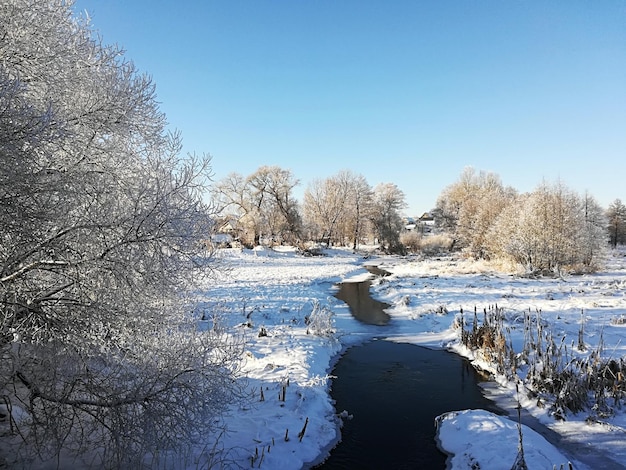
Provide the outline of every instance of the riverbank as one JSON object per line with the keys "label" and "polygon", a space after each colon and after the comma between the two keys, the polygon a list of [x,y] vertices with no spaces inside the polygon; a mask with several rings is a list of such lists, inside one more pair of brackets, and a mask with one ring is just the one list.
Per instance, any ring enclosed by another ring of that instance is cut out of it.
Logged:
{"label": "riverbank", "polygon": [[[555,279],[529,279],[497,273],[487,265],[454,259],[422,260],[387,258],[374,260],[392,274],[372,281],[372,295],[389,305],[390,322],[385,326],[366,325],[355,320],[344,303],[334,297],[335,284],[344,280],[370,276],[362,265],[373,262],[349,251],[331,250],[322,257],[303,257],[292,251],[245,251],[225,250],[221,261],[230,268],[223,276],[200,291],[208,318],[219,312],[216,321],[247,341],[242,367],[248,378],[249,399],[231,410],[225,421],[227,429],[212,458],[228,467],[238,465],[244,468],[301,468],[319,460],[339,437],[338,428],[345,414],[335,410],[328,394],[329,375],[335,358],[345,348],[377,336],[396,341],[436,347],[455,347],[460,337],[454,323],[460,309],[470,310],[496,304],[505,309],[512,321],[512,343],[518,344],[523,333],[515,329],[515,318],[528,309],[541,309],[543,321],[555,327],[568,343],[579,335],[582,308],[585,312],[585,341],[591,350],[602,336],[607,354],[623,358],[624,350],[620,340],[624,331],[622,324],[611,320],[626,314],[624,257],[614,256],[606,272],[595,275]],[[567,416],[565,422],[557,422],[546,408],[535,407],[531,400],[524,400],[522,404],[530,415],[560,435],[566,434],[574,439],[584,436],[591,447],[626,462],[622,440],[609,439],[624,433],[623,415],[618,411],[601,423],[588,421],[589,413]],[[506,397],[513,394],[510,384],[502,383],[499,388]],[[332,328],[325,322],[332,313]]]}

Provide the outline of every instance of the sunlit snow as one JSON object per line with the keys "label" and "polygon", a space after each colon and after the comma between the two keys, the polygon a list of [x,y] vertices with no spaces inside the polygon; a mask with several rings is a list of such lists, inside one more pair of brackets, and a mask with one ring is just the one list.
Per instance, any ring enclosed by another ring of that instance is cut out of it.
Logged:
{"label": "sunlit snow", "polygon": [[[227,430],[213,455],[227,467],[296,469],[311,466],[325,457],[340,438],[340,423],[351,410],[335,410],[329,395],[329,382],[333,364],[342,350],[375,337],[439,348],[449,348],[468,357],[487,371],[491,366],[462,346],[454,322],[461,308],[470,311],[496,304],[505,309],[514,347],[521,344],[522,328],[514,320],[528,310],[541,310],[543,320],[569,343],[578,340],[582,308],[587,351],[593,350],[602,336],[606,357],[620,358],[626,355],[624,337],[626,322],[613,320],[626,317],[626,258],[620,251],[610,254],[605,271],[594,275],[531,279],[498,272],[487,264],[452,258],[428,259],[385,257],[376,258],[347,250],[327,250],[324,257],[304,257],[292,249],[219,250],[221,274],[199,291],[208,328],[215,322],[224,322],[247,341],[242,363],[250,398],[230,410],[225,420]],[[558,468],[572,461],[574,468],[599,468],[626,462],[626,416],[620,409],[611,417],[592,416],[591,411],[567,415],[564,421],[556,420],[547,409],[516,390],[515,385],[500,378],[486,393],[511,411],[520,401],[527,424],[563,439],[557,449],[528,427],[522,427],[528,468]],[[513,411],[508,419],[480,410],[449,410],[453,413],[438,417],[440,446],[451,454],[451,468],[511,469],[518,451],[518,424]],[[378,264],[392,274],[372,280],[373,296],[392,305],[387,311],[392,320],[384,327],[363,324],[354,319],[344,303],[332,296],[339,281],[368,278],[364,263]],[[333,311],[333,334],[314,335],[306,321],[315,308],[325,307]]]}

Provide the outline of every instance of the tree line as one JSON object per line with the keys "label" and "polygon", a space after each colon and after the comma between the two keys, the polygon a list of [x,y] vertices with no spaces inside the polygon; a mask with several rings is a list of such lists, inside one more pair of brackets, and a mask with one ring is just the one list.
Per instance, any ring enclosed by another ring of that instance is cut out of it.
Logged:
{"label": "tree line", "polygon": [[366,240],[376,240],[386,252],[400,252],[403,248],[399,238],[403,225],[401,211],[406,205],[404,193],[393,183],[382,183],[373,188],[363,176],[348,170],[344,170],[331,177],[312,181],[306,188],[302,205],[293,197],[293,190],[300,183],[290,171],[276,166],[262,166],[248,177],[234,172],[213,185],[212,200],[216,210],[222,217],[217,223],[216,229],[220,230],[228,223],[229,228],[243,244],[250,247],[258,245],[262,239],[270,243],[287,243],[300,245],[308,241],[324,242],[329,246],[336,245],[351,246],[355,249]]}
{"label": "tree line", "polygon": [[550,184],[545,182],[529,193],[520,194],[512,188],[504,186],[497,175],[489,172],[477,172],[472,168],[466,168],[458,180],[443,190],[438,199],[433,212],[441,227],[453,236],[456,245],[474,258],[508,260],[523,266],[528,272],[559,273],[565,270],[581,272],[597,270],[602,254],[609,242],[614,247],[625,240],[626,228],[626,208],[618,199],[605,211],[589,193],[580,195],[560,182]]}
{"label": "tree line", "polygon": [[[514,188],[503,185],[498,175],[466,168],[456,182],[443,189],[432,212],[438,230],[452,236],[452,247],[478,259],[503,259],[522,265],[529,271],[558,272],[564,269],[588,271],[596,269],[600,254],[608,243],[615,246],[626,242],[626,208],[618,198],[605,211],[590,194],[579,195],[561,183],[541,183],[532,193],[520,194]],[[406,206],[404,193],[393,183],[381,184],[372,188],[363,176],[345,169],[328,178],[314,180],[307,185],[301,205],[294,197],[292,192],[299,182],[290,171],[275,167],[262,166],[248,177],[234,173],[213,185],[213,200],[217,210],[224,218],[216,224],[218,229],[228,222],[229,228],[245,246],[256,246],[264,239],[269,243],[285,243],[300,244],[304,241],[317,241],[332,245],[352,246],[355,250],[359,244],[379,242],[386,253],[403,253],[411,248],[410,237],[402,237],[405,225],[401,213]]]}

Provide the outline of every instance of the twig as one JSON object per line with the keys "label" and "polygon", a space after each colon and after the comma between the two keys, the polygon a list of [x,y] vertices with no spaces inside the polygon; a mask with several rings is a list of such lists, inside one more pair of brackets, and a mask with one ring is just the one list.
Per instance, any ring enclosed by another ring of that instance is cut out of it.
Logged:
{"label": "twig", "polygon": [[298,435],[299,438],[299,442],[301,442],[304,436],[308,423],[309,420],[307,416],[304,425],[302,429]]}

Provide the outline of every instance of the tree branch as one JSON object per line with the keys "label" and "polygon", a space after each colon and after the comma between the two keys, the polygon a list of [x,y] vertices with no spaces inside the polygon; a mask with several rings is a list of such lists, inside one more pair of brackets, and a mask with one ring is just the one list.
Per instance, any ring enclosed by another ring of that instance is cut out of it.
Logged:
{"label": "tree branch", "polygon": [[27,265],[23,267],[11,274],[0,279],[1,283],[9,282],[23,275],[28,272],[39,268],[44,266],[48,267],[61,266],[69,266],[71,263],[65,261],[45,260],[43,261],[36,261]]}

